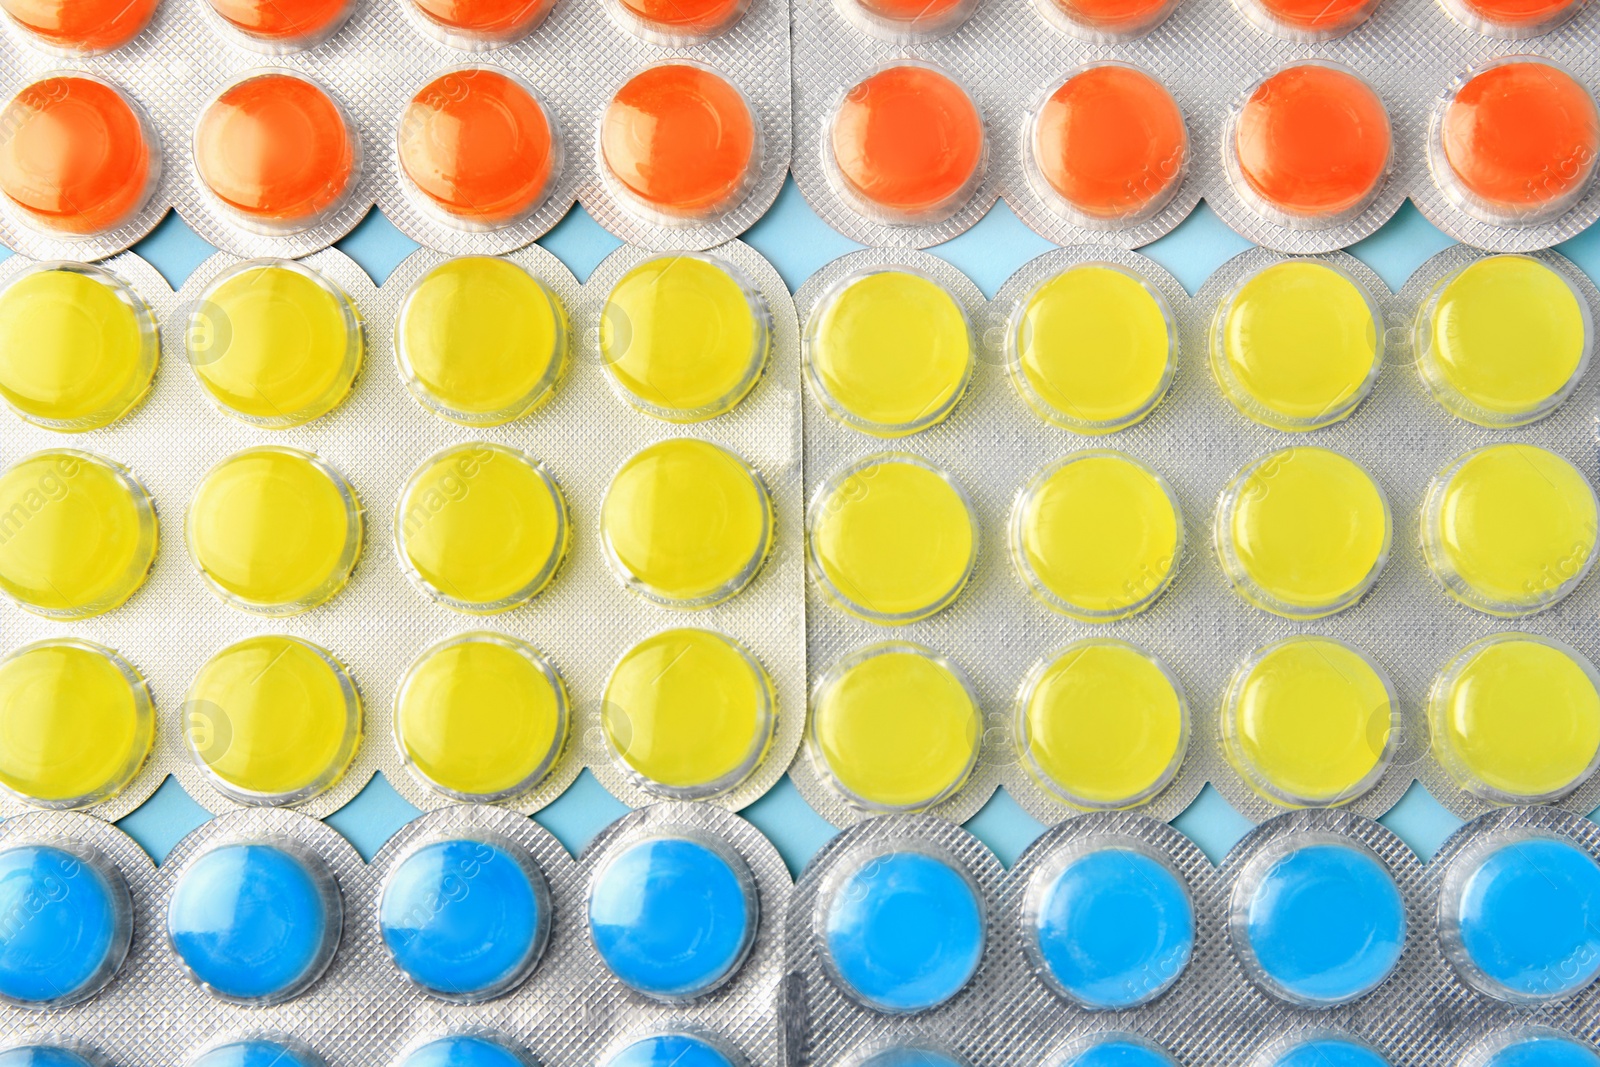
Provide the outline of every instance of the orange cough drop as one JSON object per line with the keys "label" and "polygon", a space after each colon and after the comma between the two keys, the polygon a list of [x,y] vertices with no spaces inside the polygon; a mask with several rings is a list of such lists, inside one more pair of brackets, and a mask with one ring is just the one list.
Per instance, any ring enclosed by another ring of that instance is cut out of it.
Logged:
{"label": "orange cough drop", "polygon": [[930,222],[946,219],[965,203],[980,180],[986,153],[984,128],[979,111],[966,90],[940,71],[915,64],[900,64],[884,68],[857,84],[846,94],[832,121],[831,150],[842,182],[870,213],[895,221]]}
{"label": "orange cough drop", "polygon": [[228,208],[265,227],[290,231],[309,227],[341,203],[351,187],[359,161],[355,139],[341,109],[323,89],[303,77],[286,73],[266,73],[246,79],[224,90],[202,113],[195,138],[195,164],[203,182]]}
{"label": "orange cough drop", "polygon": [[1568,74],[1542,61],[1512,60],[1487,67],[1460,86],[1442,114],[1439,143],[1450,172],[1465,195],[1482,212],[1496,216],[1529,219],[1562,211],[1581,195],[1593,177],[1600,140],[1600,113],[1588,91]]}
{"label": "orange cough drop", "polygon": [[1270,210],[1299,218],[1332,220],[1360,210],[1375,196],[1388,170],[1392,145],[1391,127],[1382,100],[1363,80],[1348,70],[1318,63],[1303,63],[1282,69],[1255,87],[1238,116],[1235,134],[1236,161],[1244,183]]}
{"label": "orange cough drop", "polygon": [[118,88],[87,75],[63,75],[46,78],[25,87],[10,101],[0,119],[4,140],[0,142],[0,192],[44,229],[72,235],[90,235],[111,230],[129,221],[144,205],[159,173],[159,153],[140,114]]}
{"label": "orange cough drop", "polygon": [[1143,218],[1165,205],[1182,180],[1188,151],[1188,136],[1180,110],[1170,93],[1150,75],[1118,63],[1087,68],[1064,82],[1041,106],[1034,127],[1034,157],[1039,173],[1050,189],[1074,211],[1098,220],[1121,221]]}
{"label": "orange cough drop", "polygon": [[448,73],[429,83],[414,96],[401,119],[397,151],[404,174],[432,204],[458,220],[490,226],[506,225],[526,216],[542,202],[554,176],[558,148],[552,126],[541,103],[519,82],[494,70],[478,69]]}
{"label": "orange cough drop", "polygon": [[698,65],[676,62],[647,68],[629,79],[616,93],[604,113],[601,130],[601,153],[606,169],[627,194],[651,211],[675,218],[700,218],[731,207],[743,196],[758,165],[759,129],[753,111],[740,90],[720,74]]}

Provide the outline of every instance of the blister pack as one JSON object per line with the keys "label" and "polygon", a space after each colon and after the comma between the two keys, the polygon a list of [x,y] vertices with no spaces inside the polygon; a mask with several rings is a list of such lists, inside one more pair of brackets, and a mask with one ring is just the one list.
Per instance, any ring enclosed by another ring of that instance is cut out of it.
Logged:
{"label": "blister pack", "polygon": [[[1217,869],[1177,830],[1140,814],[1101,811],[1063,822],[1033,843],[1010,872],[997,872],[992,856],[961,829],[930,816],[886,816],[852,827],[818,853],[794,887],[784,934],[790,980],[806,1000],[796,1061],[817,1065],[896,1064],[918,1067],[1044,1063],[1070,1067],[1224,1067],[1399,1067],[1587,1063],[1579,1054],[1594,1037],[1594,910],[1600,902],[1593,824],[1551,809],[1510,809],[1481,818],[1458,833],[1477,866],[1462,891],[1462,847],[1452,843],[1428,868],[1390,831],[1351,812],[1323,809],[1278,815],[1242,839]],[[1474,991],[1448,972],[1464,942],[1505,982],[1536,986],[1549,1010],[1538,1014],[1526,998],[1481,1011]],[[1501,1050],[1532,1039],[1575,1058],[1517,1058]],[[1468,918],[1434,921],[1436,902]]]}
{"label": "blister pack", "polygon": [[[782,776],[803,733],[804,673],[797,336],[789,296],[774,269],[748,247],[733,243],[706,254],[618,250],[581,286],[542,248],[500,259],[415,253],[379,288],[337,250],[296,261],[210,258],[176,295],[135,255],[90,268],[9,260],[0,269],[0,392],[11,406],[0,428],[0,586],[7,594],[8,655],[0,666],[0,783],[4,807],[86,808],[116,818],[138,805],[170,771],[209,809],[290,804],[318,816],[344,805],[377,770],[421,809],[467,800],[534,810],[558,796],[586,764],[615,795],[636,806],[667,797],[745,806]],[[92,360],[106,372],[82,393],[72,369]],[[154,372],[157,320],[164,352]]]}
{"label": "blister pack", "polygon": [[[1253,821],[1286,809],[1340,806],[1373,817],[1392,807],[1416,776],[1463,816],[1497,805],[1548,802],[1584,813],[1600,802],[1600,688],[1594,667],[1596,585],[1585,580],[1597,553],[1592,379],[1584,376],[1593,342],[1594,287],[1560,255],[1487,256],[1458,247],[1433,258],[1398,295],[1350,255],[1291,258],[1255,249],[1223,265],[1191,299],[1159,266],[1136,254],[1080,245],[1026,263],[987,304],[960,273],[926,253],[859,251],[822,269],[797,294],[804,357],[811,711],[805,752],[792,777],[816,809],[841,826],[875,812],[931,810],[959,822],[975,813],[998,781],[1047,824],[1086,810],[1141,808],[1164,820],[1184,809],[1207,779]],[[914,725],[920,745],[896,744]]]}
{"label": "blister pack", "polygon": [[817,214],[850,237],[877,246],[926,247],[965,231],[1002,196],[1027,225],[1055,244],[1101,242],[1132,248],[1172,230],[1203,197],[1232,228],[1258,245],[1305,254],[1344,247],[1375,231],[1409,196],[1433,224],[1460,241],[1500,252],[1543,248],[1576,234],[1600,216],[1600,192],[1593,181],[1600,141],[1595,36],[1600,10],[1579,0],[1539,5],[1472,0],[1351,0],[1330,5],[1284,0],[949,0],[932,4],[877,0],[805,0],[794,5],[795,177]]}
{"label": "blister pack", "polygon": [[131,4],[87,4],[74,0],[16,0],[3,6],[7,32],[0,38],[5,100],[0,137],[0,241],[35,258],[95,259],[126,249],[174,207],[206,241],[241,256],[300,256],[326,247],[349,231],[374,204],[419,243],[453,254],[503,252],[530,244],[580,199],[597,219],[627,241],[654,248],[710,248],[746,230],[776,198],[790,157],[788,7],[779,0],[712,0],[688,5],[642,0],[556,4],[549,0],[402,0],[306,0],[272,4],[238,0],[140,0]]}
{"label": "blister pack", "polygon": [[[776,851],[749,824],[713,806],[669,802],[637,810],[606,829],[577,861],[532,820],[502,809],[464,805],[430,813],[409,824],[368,864],[331,828],[298,813],[271,809],[235,812],[213,820],[184,839],[158,870],[127,836],[91,817],[70,813],[33,813],[0,825],[0,885],[8,923],[0,970],[0,1011],[11,1045],[33,1046],[34,1059],[2,1051],[7,1063],[256,1065],[269,1063],[503,1067],[609,1064],[630,1067],[671,1062],[707,1067],[775,1067],[783,1061],[777,998],[782,972],[780,926],[789,877]],[[40,1044],[64,1059],[38,1058]]]}

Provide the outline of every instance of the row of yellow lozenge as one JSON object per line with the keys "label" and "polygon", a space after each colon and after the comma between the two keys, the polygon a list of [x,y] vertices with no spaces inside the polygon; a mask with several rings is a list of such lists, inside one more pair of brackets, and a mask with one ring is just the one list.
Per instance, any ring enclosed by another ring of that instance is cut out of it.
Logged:
{"label": "row of yellow lozenge", "polygon": [[[208,782],[226,797],[243,804],[292,804],[320,795],[342,779],[370,728],[360,692],[349,672],[331,652],[301,637],[266,633],[218,650],[194,675],[181,708],[183,745]],[[566,688],[556,667],[531,644],[507,635],[474,630],[426,648],[404,675],[393,700],[391,729],[400,757],[422,785],[447,798],[483,802],[521,798],[547,780],[575,732]],[[710,630],[683,628],[654,633],[629,649],[610,673],[599,723],[611,759],[652,793],[689,799],[719,794],[739,784],[758,766],[773,741],[776,713],[772,679],[740,643]],[[68,809],[89,807],[115,796],[134,779],[152,751],[157,726],[149,688],[139,670],[111,649],[80,638],[52,638],[22,647],[0,661],[0,787],[31,805]]]}
{"label": "row of yellow lozenge", "polygon": [[[224,413],[263,429],[305,425],[342,405],[367,354],[362,317],[346,293],[320,271],[292,260],[250,260],[222,272],[170,328],[183,330],[185,354],[203,390]],[[464,257],[441,264],[418,282],[404,300],[394,342],[400,372],[419,403],[448,421],[470,426],[494,426],[526,416],[547,402],[558,388],[569,360],[568,314],[548,284],[513,262],[489,257]],[[770,348],[770,311],[743,272],[723,258],[684,253],[651,258],[623,276],[606,300],[599,337],[601,362],[624,401],[673,423],[699,421],[729,411],[749,393],[765,367]],[[94,264],[40,263],[14,273],[0,289],[0,396],[21,418],[48,429],[76,433],[110,425],[133,410],[150,390],[160,351],[159,326],[147,302],[116,274]]]}

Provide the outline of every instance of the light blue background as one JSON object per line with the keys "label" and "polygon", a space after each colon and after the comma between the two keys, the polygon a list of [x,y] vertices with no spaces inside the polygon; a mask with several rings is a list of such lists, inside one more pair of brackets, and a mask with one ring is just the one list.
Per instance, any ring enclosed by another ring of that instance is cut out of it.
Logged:
{"label": "light blue background", "polygon": [[[860,246],[828,228],[809,208],[791,180],[767,215],[742,237],[774,264],[792,291],[822,265]],[[962,236],[930,250],[966,273],[990,296],[1018,266],[1054,247],[1022,225],[1002,202]],[[1173,273],[1191,293],[1222,263],[1250,246],[1202,203],[1175,231],[1141,250]],[[1398,289],[1420,264],[1452,243],[1407,203],[1392,221],[1349,250],[1374,269],[1392,289]],[[835,831],[806,805],[788,779],[741,813],[775,842],[794,873]],[[396,793],[380,774],[349,804],[326,820],[369,857],[418,811]],[[562,797],[534,817],[575,853],[626,809],[586,771]],[[158,862],[187,833],[210,817],[170,778],[146,804],[119,822]],[[599,226],[579,206],[539,242],[583,279],[621,242]],[[1426,859],[1461,822],[1415,784],[1383,821]],[[1044,828],[1002,790],[966,825],[1009,865]],[[380,284],[416,246],[375,210],[338,245]],[[1174,823],[1216,861],[1249,829],[1249,824],[1209,787]],[[135,249],[177,287],[213,250],[172,214]],[[1600,282],[1600,226],[1558,248]]]}

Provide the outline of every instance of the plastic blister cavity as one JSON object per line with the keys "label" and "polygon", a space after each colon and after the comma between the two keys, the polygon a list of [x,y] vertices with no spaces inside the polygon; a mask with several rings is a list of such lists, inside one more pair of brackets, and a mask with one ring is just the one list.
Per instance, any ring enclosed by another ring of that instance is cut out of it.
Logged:
{"label": "plastic blister cavity", "polygon": [[1567,399],[1587,368],[1594,343],[1593,311],[1570,279],[1571,267],[1557,257],[1504,255],[1472,260],[1437,281],[1415,316],[1412,344],[1419,370],[1438,402],[1457,417],[1496,430],[1523,425],[1547,416]]}
{"label": "plastic blister cavity", "polygon": [[398,968],[428,994],[450,1002],[473,1003],[503,995],[520,984],[537,965],[546,948],[552,923],[551,893],[537,865],[518,843],[488,835],[473,837],[441,837],[416,843],[388,872],[377,911],[383,941]]}
{"label": "plastic blister cavity", "polygon": [[18,416],[43,427],[63,432],[89,431],[110,425],[136,408],[149,392],[161,349],[154,312],[124,279],[98,265],[64,262],[36,264],[16,274],[0,290],[0,382],[0,396]]}
{"label": "plastic blister cavity", "polygon": [[615,848],[600,862],[590,885],[587,907],[589,934],[598,954],[616,980],[642,995],[668,1003],[688,1002],[705,996],[733,978],[751,948],[761,919],[755,884],[743,860],[714,841],[697,836],[662,836],[638,840]]}
{"label": "plastic blister cavity", "polygon": [[185,517],[184,539],[196,570],[218,596],[241,609],[268,616],[297,614],[325,603],[345,587],[362,551],[365,527],[364,511],[353,489],[339,472],[309,453],[277,446],[258,446],[227,457],[210,470],[192,495]]}
{"label": "plastic blister cavity", "polygon": [[138,775],[151,751],[155,730],[155,713],[147,683],[134,667],[110,649],[79,638],[51,638],[24,646],[0,660],[0,733],[7,741],[0,758],[0,787],[31,806],[55,809],[84,809],[112,799]]}
{"label": "plastic blister cavity", "polygon": [[92,848],[77,844],[12,842],[0,850],[0,903],[10,920],[0,957],[0,998],[25,1008],[60,1009],[93,997],[116,976],[128,953],[133,931],[133,908],[126,881],[113,863]]}

